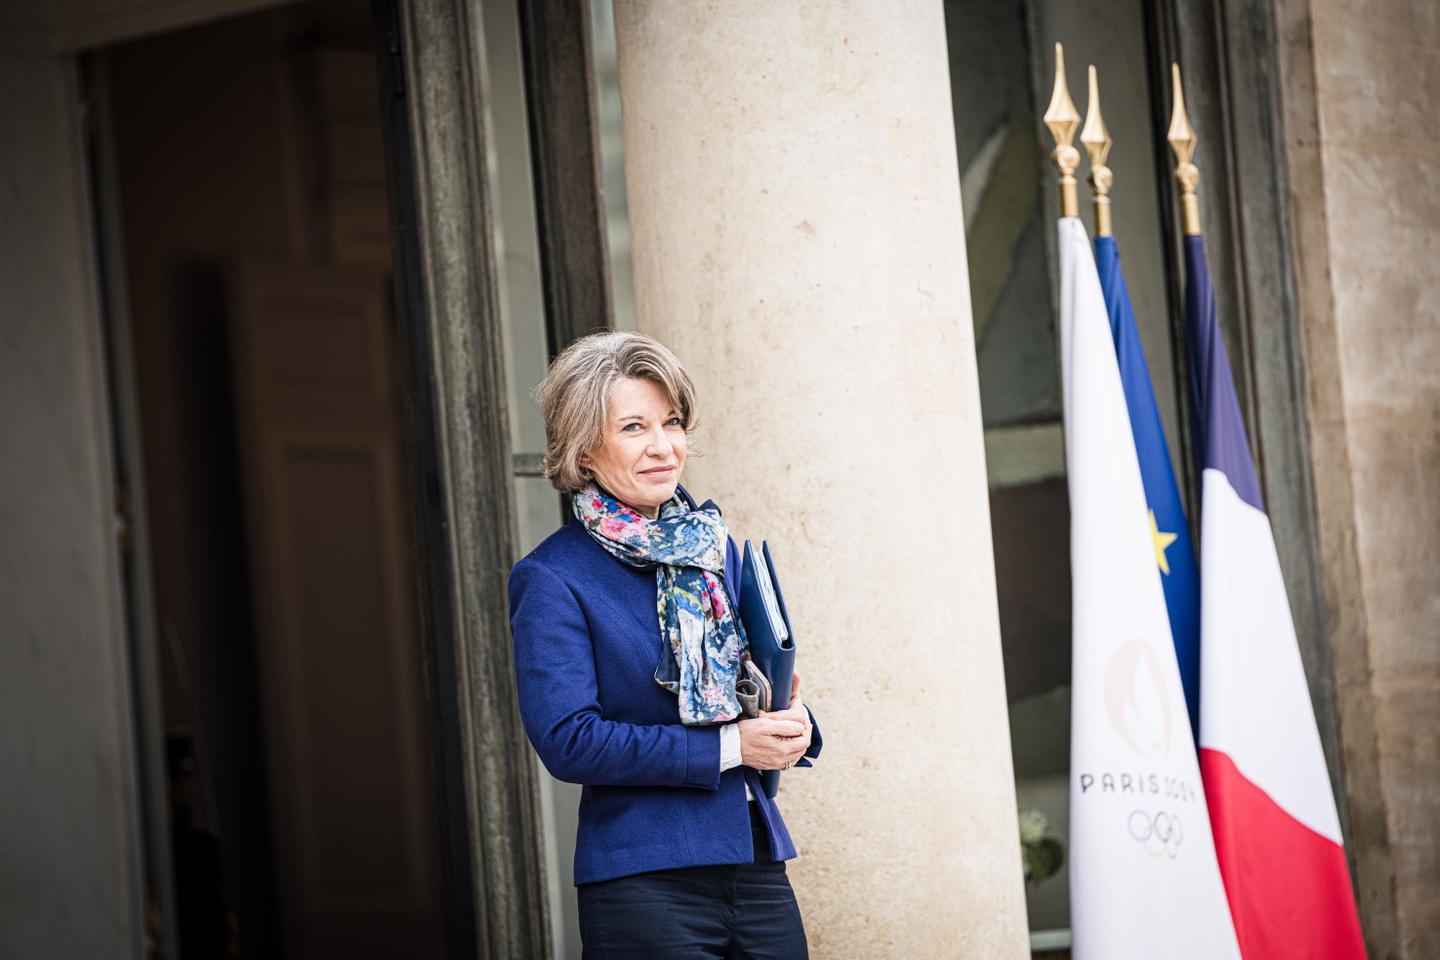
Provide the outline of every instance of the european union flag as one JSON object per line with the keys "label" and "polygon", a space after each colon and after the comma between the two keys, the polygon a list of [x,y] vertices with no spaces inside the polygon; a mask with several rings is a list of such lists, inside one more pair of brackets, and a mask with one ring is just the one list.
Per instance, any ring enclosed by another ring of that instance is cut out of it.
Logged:
{"label": "european union flag", "polygon": [[1199,573],[1143,349],[1120,264],[1118,246],[1114,237],[1102,236],[1095,239],[1097,266],[1112,332],[1147,503],[1158,566],[1160,570],[1177,659],[1193,735],[1199,736]]}

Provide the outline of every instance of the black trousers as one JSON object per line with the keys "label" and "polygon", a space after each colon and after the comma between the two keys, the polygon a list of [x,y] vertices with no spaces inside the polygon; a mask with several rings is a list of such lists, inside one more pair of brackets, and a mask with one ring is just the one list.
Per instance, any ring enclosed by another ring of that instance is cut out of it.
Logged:
{"label": "black trousers", "polygon": [[639,874],[577,887],[584,960],[801,960],[809,958],[803,923],[783,862],[759,861],[769,849],[761,818],[751,803],[751,829],[757,853],[756,863],[682,868]]}

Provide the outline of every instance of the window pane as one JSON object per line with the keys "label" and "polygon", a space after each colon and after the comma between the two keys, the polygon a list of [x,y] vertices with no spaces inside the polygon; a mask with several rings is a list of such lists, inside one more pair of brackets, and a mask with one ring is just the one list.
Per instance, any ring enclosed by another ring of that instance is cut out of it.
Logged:
{"label": "window pane", "polygon": [[[1126,276],[1174,456],[1177,403],[1166,306],[1157,180],[1147,83],[1142,9],[1135,0],[945,0],[958,157],[960,164],[991,504],[998,596],[1019,805],[1044,813],[1050,832],[1067,848],[1071,632],[1068,492],[1065,477],[1054,252],[1057,191],[1049,154],[1054,145],[1040,119],[1052,88],[1054,41],[1065,43],[1070,89],[1082,112],[1086,109],[1086,65],[1099,67],[1104,114],[1115,144],[1108,161],[1115,174],[1114,229],[1125,256]],[[1062,930],[1070,926],[1065,870],[1026,888],[1031,930]],[[1081,185],[1082,219],[1091,224],[1088,187]]]}

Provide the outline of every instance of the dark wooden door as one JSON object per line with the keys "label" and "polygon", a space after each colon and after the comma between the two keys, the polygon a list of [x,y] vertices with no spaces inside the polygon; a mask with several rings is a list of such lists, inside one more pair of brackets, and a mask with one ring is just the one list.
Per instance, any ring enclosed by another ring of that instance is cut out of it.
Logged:
{"label": "dark wooden door", "polygon": [[245,263],[230,273],[231,327],[264,728],[282,936],[289,957],[430,958],[443,952],[439,833],[431,784],[411,516],[402,458],[406,445],[387,272],[379,267],[270,263]]}

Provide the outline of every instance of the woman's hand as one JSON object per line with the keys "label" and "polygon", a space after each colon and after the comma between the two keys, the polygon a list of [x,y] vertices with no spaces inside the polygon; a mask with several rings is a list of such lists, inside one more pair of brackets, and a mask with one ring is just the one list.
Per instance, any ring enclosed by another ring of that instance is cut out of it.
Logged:
{"label": "woman's hand", "polygon": [[738,725],[741,739],[741,763],[758,770],[785,769],[800,758],[809,745],[810,732],[806,725],[790,719],[778,718],[779,714],[770,713],[757,718],[741,720]]}
{"label": "woman's hand", "polygon": [[742,763],[755,769],[786,769],[803,756],[811,744],[812,728],[808,713],[799,699],[799,674],[792,678],[790,706],[784,710],[764,712],[759,718],[739,721]]}

